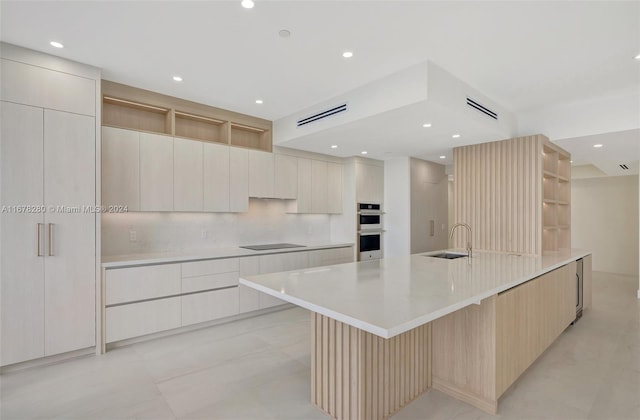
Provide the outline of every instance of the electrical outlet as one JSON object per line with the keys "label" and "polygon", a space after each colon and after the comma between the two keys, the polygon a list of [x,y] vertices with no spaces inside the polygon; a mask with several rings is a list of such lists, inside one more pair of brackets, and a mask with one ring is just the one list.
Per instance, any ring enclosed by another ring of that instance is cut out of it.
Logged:
{"label": "electrical outlet", "polygon": [[134,230],[130,230],[129,233],[129,238],[130,242],[134,242],[137,241],[137,232]]}
{"label": "electrical outlet", "polygon": [[206,239],[208,236],[208,232],[206,229],[201,231],[201,237],[202,239]]}

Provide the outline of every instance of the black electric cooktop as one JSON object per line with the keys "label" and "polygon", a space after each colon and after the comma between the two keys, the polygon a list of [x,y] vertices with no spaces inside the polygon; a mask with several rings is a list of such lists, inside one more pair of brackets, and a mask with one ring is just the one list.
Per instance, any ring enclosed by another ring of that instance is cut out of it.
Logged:
{"label": "black electric cooktop", "polygon": [[270,250],[279,249],[292,248],[305,247],[302,245],[293,244],[287,243],[276,243],[272,244],[255,245],[239,246],[241,248],[259,251],[262,250]]}

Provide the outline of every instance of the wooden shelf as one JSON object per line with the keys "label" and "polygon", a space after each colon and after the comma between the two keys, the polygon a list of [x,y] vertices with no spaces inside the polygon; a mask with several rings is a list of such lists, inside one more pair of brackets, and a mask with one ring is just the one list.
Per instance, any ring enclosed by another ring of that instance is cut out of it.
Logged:
{"label": "wooden shelf", "polygon": [[175,136],[218,143],[228,144],[228,137],[226,127],[226,122],[222,120],[209,117],[192,114],[175,110]]}
{"label": "wooden shelf", "polygon": [[149,132],[163,134],[171,134],[171,114],[170,109],[113,97],[104,95],[103,99],[102,120],[103,125]]}
{"label": "wooden shelf", "polygon": [[542,221],[543,226],[542,239],[544,252],[555,252],[559,249],[570,247],[570,220],[571,216],[570,209],[571,192],[570,187],[570,154],[545,139],[542,146],[542,186],[543,190]]}
{"label": "wooden shelf", "polygon": [[103,110],[102,123],[106,126],[163,134],[201,141],[218,143],[272,152],[272,122],[267,120],[181,99],[104,80],[102,84],[103,98]]}
{"label": "wooden shelf", "polygon": [[251,148],[270,152],[272,140],[271,135],[271,131],[263,128],[250,126],[243,124],[231,122],[230,125],[230,145]]}

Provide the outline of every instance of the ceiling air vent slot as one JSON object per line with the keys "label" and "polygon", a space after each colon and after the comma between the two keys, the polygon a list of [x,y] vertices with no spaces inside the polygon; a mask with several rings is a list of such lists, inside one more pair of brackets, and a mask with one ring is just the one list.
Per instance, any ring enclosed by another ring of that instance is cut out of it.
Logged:
{"label": "ceiling air vent slot", "polygon": [[467,105],[484,114],[490,117],[495,120],[497,120],[499,115],[495,112],[484,106],[472,99],[468,97],[467,96],[466,100]]}
{"label": "ceiling air vent slot", "polygon": [[619,166],[622,168],[620,169],[627,170],[630,168],[625,164],[620,164]]}
{"label": "ceiling air vent slot", "polygon": [[310,116],[297,121],[297,128],[305,125],[328,117],[333,115],[347,111],[347,104],[345,103],[326,110]]}

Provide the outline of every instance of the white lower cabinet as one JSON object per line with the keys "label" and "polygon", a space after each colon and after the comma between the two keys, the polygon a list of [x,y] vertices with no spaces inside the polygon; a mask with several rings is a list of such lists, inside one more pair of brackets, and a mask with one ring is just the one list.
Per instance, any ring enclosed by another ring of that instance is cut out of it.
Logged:
{"label": "white lower cabinet", "polygon": [[181,296],[155,300],[133,304],[115,306],[106,308],[106,342],[112,342],[149,334],[179,327],[182,325],[181,320]]}
{"label": "white lower cabinet", "polygon": [[239,313],[239,292],[237,286],[225,289],[211,291],[202,293],[198,293],[182,296],[182,326],[185,326],[230,316],[235,315]]}
{"label": "white lower cabinet", "polygon": [[239,277],[294,270],[353,261],[353,247],[343,247],[309,251],[302,251],[234,258],[226,258],[148,266],[117,268],[106,269],[105,280],[106,325],[105,342],[109,343],[180,327],[206,322],[239,314],[285,304],[286,302],[243,285],[239,284]]}
{"label": "white lower cabinet", "polygon": [[176,295],[181,293],[180,264],[166,264],[164,265],[148,266],[113,269],[106,271],[105,285],[105,301],[106,305],[110,305]]}

